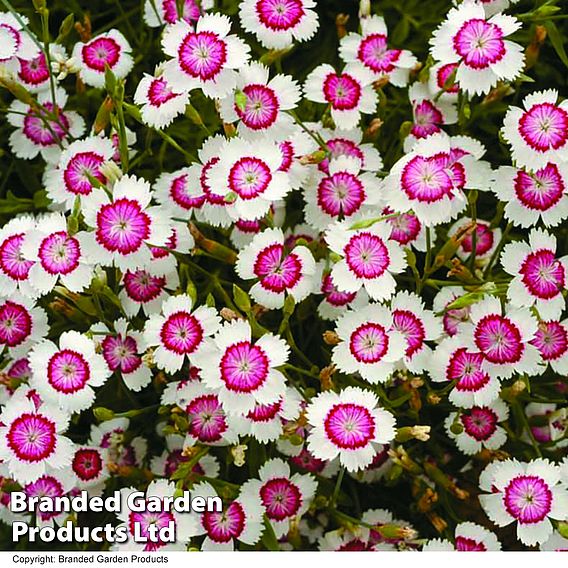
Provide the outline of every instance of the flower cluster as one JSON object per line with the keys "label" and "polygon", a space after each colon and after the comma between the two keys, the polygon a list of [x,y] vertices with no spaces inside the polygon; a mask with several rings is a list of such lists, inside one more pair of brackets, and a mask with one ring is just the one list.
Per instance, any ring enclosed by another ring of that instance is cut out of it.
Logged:
{"label": "flower cluster", "polygon": [[[222,497],[222,512],[122,511],[115,520],[130,536],[114,550],[414,550],[463,551],[568,549],[568,315],[568,110],[566,74],[553,71],[568,63],[562,43],[560,2],[550,1],[531,9],[512,0],[433,1],[430,15],[415,1],[360,2],[358,13],[342,14],[343,3],[306,0],[246,0],[242,2],[148,0],[124,3],[116,19],[76,13],[51,37],[59,13],[41,1],[33,2],[38,14],[0,12],[0,95],[5,101],[6,141],[0,156],[0,520],[8,524],[21,517],[10,511],[10,493],[23,490],[29,496],[65,496],[83,489],[96,496],[118,488],[124,501],[135,491],[163,499],[186,489],[201,497]],[[177,541],[134,541],[134,525],[145,535],[174,523]],[[37,511],[27,517],[39,525],[61,526],[66,515]]]}

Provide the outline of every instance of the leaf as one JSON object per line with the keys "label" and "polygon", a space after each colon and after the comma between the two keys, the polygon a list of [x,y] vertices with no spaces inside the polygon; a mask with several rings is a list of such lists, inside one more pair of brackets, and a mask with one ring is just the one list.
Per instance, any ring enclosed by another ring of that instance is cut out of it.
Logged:
{"label": "leaf", "polygon": [[270,551],[279,551],[280,549],[279,544],[273,529],[269,521],[264,514],[264,524],[265,530],[261,540],[262,544]]}
{"label": "leaf", "polygon": [[557,54],[566,67],[568,67],[568,54],[567,54],[564,46],[564,42],[561,34],[554,22],[550,21],[546,21],[544,25],[547,31],[552,44]]}
{"label": "leaf", "polygon": [[250,312],[251,307],[251,303],[248,294],[235,284],[233,284],[233,296],[236,306],[241,310],[246,313]]}

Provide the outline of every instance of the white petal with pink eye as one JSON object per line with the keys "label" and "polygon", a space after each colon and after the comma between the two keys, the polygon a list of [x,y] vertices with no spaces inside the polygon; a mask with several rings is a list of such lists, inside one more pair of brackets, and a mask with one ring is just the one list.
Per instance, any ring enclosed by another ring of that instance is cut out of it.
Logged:
{"label": "white petal with pink eye", "polygon": [[259,42],[268,49],[284,49],[292,45],[294,41],[305,41],[309,39],[315,34],[319,24],[316,12],[312,9],[316,7],[315,0],[245,0],[239,4],[239,14],[242,27],[248,32],[254,34]]}
{"label": "white petal with pink eye", "polygon": [[553,90],[534,93],[523,100],[524,110],[517,107],[511,107],[504,118],[503,135],[511,146],[512,157],[519,166],[525,166],[530,169],[537,170],[545,167],[548,162],[559,163],[568,161],[568,105],[564,102],[557,104],[558,92]]}
{"label": "white petal with pink eye", "polygon": [[115,29],[111,30],[92,39],[85,43],[78,42],[74,48],[72,56],[82,63],[78,74],[85,84],[100,88],[105,85],[105,69],[108,67],[118,79],[122,79],[128,75],[133,65],[133,59],[131,55],[131,47],[122,33]]}

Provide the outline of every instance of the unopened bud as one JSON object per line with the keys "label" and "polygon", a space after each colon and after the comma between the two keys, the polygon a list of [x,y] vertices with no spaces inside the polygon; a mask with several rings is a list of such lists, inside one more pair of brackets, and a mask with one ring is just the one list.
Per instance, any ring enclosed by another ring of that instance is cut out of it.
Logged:
{"label": "unopened bud", "polygon": [[341,341],[338,335],[335,331],[330,330],[326,330],[323,334],[323,339],[326,344],[331,346],[338,345]]}
{"label": "unopened bud", "polygon": [[226,321],[232,321],[240,319],[242,319],[242,317],[230,308],[225,307],[221,309],[220,314],[222,318]]}
{"label": "unopened bud", "polygon": [[245,463],[245,457],[247,446],[242,444],[231,447],[231,454],[233,458],[234,464],[237,467],[242,467]]}

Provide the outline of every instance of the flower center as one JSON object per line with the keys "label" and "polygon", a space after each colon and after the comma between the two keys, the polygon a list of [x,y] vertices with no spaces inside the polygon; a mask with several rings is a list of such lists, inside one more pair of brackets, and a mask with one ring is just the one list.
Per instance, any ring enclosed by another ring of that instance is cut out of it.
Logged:
{"label": "flower center", "polygon": [[376,428],[375,420],[367,408],[363,406],[351,403],[341,403],[333,406],[326,416],[324,423],[324,427],[327,435],[331,442],[342,449],[354,450],[366,447],[374,437]]}

